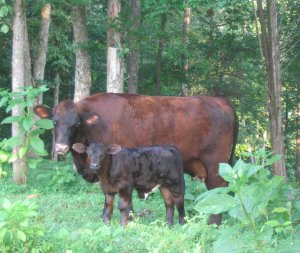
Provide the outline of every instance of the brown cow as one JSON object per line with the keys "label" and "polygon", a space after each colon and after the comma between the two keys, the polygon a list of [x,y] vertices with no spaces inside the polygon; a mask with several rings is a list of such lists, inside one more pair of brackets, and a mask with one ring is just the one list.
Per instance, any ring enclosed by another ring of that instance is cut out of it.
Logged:
{"label": "brown cow", "polygon": [[[173,225],[174,203],[179,213],[179,223],[182,224],[185,222],[184,218],[185,214],[184,205],[184,193],[185,189],[183,171],[183,165],[180,153],[176,147],[171,145],[134,148],[122,148],[116,144],[111,145],[107,147],[100,143],[92,143],[87,147],[80,143],[75,143],[72,147],[77,153],[87,153],[89,166],[98,176],[103,193],[113,195],[117,193],[119,196],[119,202],[118,207],[121,214],[121,224],[126,226],[132,206],[132,195],[133,189],[136,189],[140,198],[145,198],[149,192],[158,187],[161,192],[165,202],[166,212],[166,220],[169,225]],[[111,206],[105,206],[103,212],[103,220],[106,224],[111,218],[113,210],[113,205]]]}
{"label": "brown cow", "polygon": [[[196,172],[200,170],[195,164],[203,164],[207,172],[205,183],[208,189],[224,186],[228,185],[218,174],[219,163],[232,162],[234,153],[238,129],[238,125],[235,111],[227,101],[220,98],[206,96],[182,97],[146,96],[142,95],[100,93],[86,98],[78,102],[66,101],[60,103],[52,110],[42,105],[37,105],[34,110],[36,114],[43,118],[50,118],[54,121],[56,133],[56,151],[60,154],[66,154],[74,143],[78,142],[88,145],[93,142],[100,142],[106,145],[117,143],[122,146],[131,147],[172,144],[176,145],[179,149],[183,158],[185,172],[193,176],[200,177]],[[72,151],[73,159],[79,173],[87,180],[91,182],[97,181],[97,177],[86,167],[86,155],[77,153]],[[221,215],[211,217],[210,223],[221,223]],[[113,196],[106,196],[106,201],[111,202]]]}

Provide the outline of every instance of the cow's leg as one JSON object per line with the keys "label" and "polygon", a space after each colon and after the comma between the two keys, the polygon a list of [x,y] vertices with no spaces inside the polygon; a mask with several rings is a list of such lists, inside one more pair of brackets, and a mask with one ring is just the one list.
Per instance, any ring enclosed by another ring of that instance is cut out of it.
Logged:
{"label": "cow's leg", "polygon": [[132,189],[128,187],[129,188],[124,188],[120,190],[119,191],[119,202],[118,207],[120,211],[121,219],[121,225],[127,225],[130,211],[131,211],[132,207]]}
{"label": "cow's leg", "polygon": [[105,202],[103,212],[102,218],[104,223],[108,223],[111,219],[113,211],[113,206],[115,194],[113,193],[105,193]]}
{"label": "cow's leg", "polygon": [[166,210],[166,220],[168,225],[173,225],[174,207],[174,201],[171,193],[168,188],[163,187],[161,187],[159,188],[164,199]]}
{"label": "cow's leg", "polygon": [[[214,189],[220,187],[226,187],[228,184],[225,180],[218,175],[219,173],[219,163],[227,163],[229,156],[224,156],[229,153],[223,150],[215,150],[212,156],[212,154],[211,154],[205,157],[203,161],[207,170],[207,177],[205,182],[208,190]],[[218,214],[216,215],[211,215],[209,220],[209,224],[217,224],[217,225],[221,224],[222,218],[222,214]]]}

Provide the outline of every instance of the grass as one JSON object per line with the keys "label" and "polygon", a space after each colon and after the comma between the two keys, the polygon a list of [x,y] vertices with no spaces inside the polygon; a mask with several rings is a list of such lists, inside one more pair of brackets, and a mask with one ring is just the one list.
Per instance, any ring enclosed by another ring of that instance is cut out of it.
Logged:
{"label": "grass", "polygon": [[[158,191],[154,192],[145,200],[138,199],[135,192],[133,197],[134,219],[127,227],[120,227],[119,222],[120,216],[117,207],[118,198],[116,197],[112,221],[109,225],[105,225],[100,217],[104,201],[104,196],[98,184],[91,184],[86,182],[78,175],[74,173],[75,177],[70,182],[54,184],[48,187],[47,177],[38,175],[46,175],[53,172],[50,161],[40,163],[37,169],[29,171],[28,186],[20,186],[12,184],[10,176],[0,180],[0,199],[5,198],[12,200],[31,198],[38,206],[38,216],[32,223],[42,225],[44,231],[44,235],[39,243],[40,252],[70,253],[99,252],[122,252],[126,253],[133,252],[181,252],[209,252],[214,236],[215,227],[207,225],[206,217],[197,217],[193,208],[193,199],[205,190],[198,181],[193,181],[186,175],[186,194],[187,198],[185,202],[188,219],[188,223],[183,226],[178,225],[177,211],[175,211],[174,226],[169,228],[165,223],[165,209],[163,200]],[[61,168],[71,162],[68,159],[67,163],[60,163]],[[73,174],[71,167],[67,173]]]}

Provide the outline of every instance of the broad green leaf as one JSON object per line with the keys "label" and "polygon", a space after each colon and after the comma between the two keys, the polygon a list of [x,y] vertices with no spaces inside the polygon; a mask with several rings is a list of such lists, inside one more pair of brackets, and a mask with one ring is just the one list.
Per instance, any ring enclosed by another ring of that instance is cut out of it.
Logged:
{"label": "broad green leaf", "polygon": [[19,122],[21,120],[22,116],[10,116],[6,118],[0,123],[3,124],[10,124],[15,122]]}
{"label": "broad green leaf", "polygon": [[247,167],[247,171],[246,174],[247,178],[251,177],[253,175],[259,170],[262,168],[260,165],[249,164]]}
{"label": "broad green leaf", "polygon": [[9,153],[5,152],[1,150],[0,151],[0,163],[6,162],[9,158]]}
{"label": "broad green leaf", "polygon": [[23,231],[17,230],[17,236],[21,241],[25,242],[26,240],[26,235]]}
{"label": "broad green leaf", "polygon": [[271,165],[277,161],[278,161],[283,157],[280,155],[273,155],[271,158],[267,159],[266,164],[267,165]]}
{"label": "broad green leaf", "polygon": [[229,210],[236,206],[236,204],[232,196],[231,196],[227,194],[213,194],[215,195],[210,195],[202,199],[196,204],[196,208],[200,213],[211,214],[217,214],[228,211]]}
{"label": "broad green leaf", "polygon": [[37,168],[37,164],[43,160],[41,159],[28,159],[28,167],[32,169],[36,169]]}
{"label": "broad green leaf", "polygon": [[48,119],[41,119],[37,121],[36,124],[38,127],[45,129],[52,129],[54,127],[53,122],[52,120]]}
{"label": "broad green leaf", "polygon": [[42,140],[37,136],[34,136],[34,137],[30,139],[30,145],[34,151],[37,151],[38,153],[43,151],[44,149],[44,144]]}
{"label": "broad green leaf", "polygon": [[1,31],[2,33],[6,34],[9,30],[9,29],[8,25],[4,24],[3,26],[2,24]]}
{"label": "broad green leaf", "polygon": [[234,180],[234,175],[232,167],[228,164],[224,163],[220,163],[219,168],[219,175],[227,181],[229,182],[233,182]]}
{"label": "broad green leaf", "polygon": [[1,6],[0,11],[0,18],[5,17],[8,13],[8,7],[6,5],[2,5],[4,6]]}
{"label": "broad green leaf", "polygon": [[34,123],[32,118],[30,117],[24,117],[22,121],[22,125],[25,131],[28,131],[26,132],[30,131],[30,130],[32,127]]}
{"label": "broad green leaf", "polygon": [[46,131],[43,129],[38,129],[31,131],[30,135],[31,137],[42,134]]}

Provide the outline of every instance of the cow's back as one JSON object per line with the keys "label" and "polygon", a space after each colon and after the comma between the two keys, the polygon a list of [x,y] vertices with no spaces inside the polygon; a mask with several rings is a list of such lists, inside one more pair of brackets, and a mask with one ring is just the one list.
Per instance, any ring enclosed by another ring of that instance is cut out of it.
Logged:
{"label": "cow's back", "polygon": [[122,146],[133,147],[156,145],[174,144],[179,148],[185,161],[192,157],[200,157],[211,153],[215,148],[224,146],[224,151],[229,158],[230,150],[233,137],[233,132],[235,121],[233,108],[225,100],[218,98],[205,96],[189,97],[168,97],[160,96],[156,97],[139,95],[119,94],[110,94],[100,93],[87,98],[79,103],[80,108],[98,113],[102,119],[93,128],[89,135],[90,141],[100,141],[106,144],[117,143]]}

